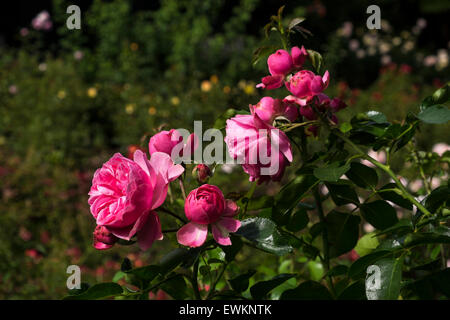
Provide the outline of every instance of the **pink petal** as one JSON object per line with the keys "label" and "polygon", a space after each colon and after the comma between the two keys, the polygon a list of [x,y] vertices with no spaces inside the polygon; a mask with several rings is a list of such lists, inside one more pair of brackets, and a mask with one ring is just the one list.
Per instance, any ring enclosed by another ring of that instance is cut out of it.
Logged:
{"label": "pink petal", "polygon": [[178,229],[177,235],[177,239],[180,244],[191,247],[198,247],[202,245],[205,241],[207,236],[208,229],[208,225],[202,225],[191,222]]}
{"label": "pink petal", "polygon": [[229,199],[226,199],[226,205],[225,209],[223,213],[223,216],[229,217],[233,217],[234,216],[239,212],[239,208],[235,202]]}
{"label": "pink petal", "polygon": [[234,219],[230,218],[223,218],[216,222],[217,223],[212,224],[212,230],[213,236],[217,243],[218,243],[225,246],[230,245],[231,245],[231,241],[229,237],[229,232],[234,232],[238,230],[241,224],[239,220]]}
{"label": "pink petal", "polygon": [[110,248],[114,246],[113,245],[109,245],[101,242],[95,241],[93,244],[94,248],[98,250],[105,250]]}
{"label": "pink petal", "polygon": [[141,250],[146,250],[150,248],[152,244],[155,240],[163,240],[163,235],[161,230],[161,226],[159,218],[156,212],[153,211],[149,213],[148,217],[138,232],[138,243]]}

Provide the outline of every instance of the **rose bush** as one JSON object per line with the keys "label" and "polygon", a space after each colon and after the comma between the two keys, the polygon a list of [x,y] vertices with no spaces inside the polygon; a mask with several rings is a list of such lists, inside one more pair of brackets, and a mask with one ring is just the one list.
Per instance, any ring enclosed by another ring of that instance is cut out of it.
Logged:
{"label": "rose bush", "polygon": [[[337,114],[348,106],[343,100],[328,97],[323,91],[327,89],[330,79],[329,71],[321,72],[323,62],[319,53],[294,46],[289,53],[290,35],[303,19],[296,19],[284,28],[280,10],[266,28],[277,31],[284,47],[269,56],[267,62],[270,74],[257,87],[268,90],[281,88],[283,83],[290,94],[283,99],[265,97],[247,110],[228,110],[217,126],[226,130],[225,142],[230,156],[237,161],[253,183],[245,192],[236,191],[224,196],[220,188],[204,182],[216,172],[201,164],[194,169],[199,186],[192,189],[186,198],[184,166],[174,164],[168,153],[182,141],[173,137],[175,130],[160,132],[150,138],[150,161],[141,150],[135,150],[133,161],[116,154],[95,173],[89,199],[91,210],[97,224],[94,234],[94,247],[107,250],[117,243],[131,245],[135,235],[141,248],[145,250],[166,234],[175,233],[179,246],[159,262],[146,267],[134,268],[129,260],[124,260],[119,276],[126,279],[123,289],[116,282],[103,286],[99,297],[144,298],[162,289],[175,299],[195,298],[200,299],[228,298],[239,299],[408,299],[449,297],[449,271],[447,264],[448,245],[450,241],[449,212],[450,191],[448,184],[432,185],[433,175],[448,179],[449,152],[428,155],[418,149],[414,136],[422,125],[446,123],[450,118],[450,110],[444,105],[450,101],[450,89],[448,84],[422,101],[418,112],[409,114],[401,123],[389,122],[384,114],[372,110],[353,116],[350,121],[338,121]],[[281,262],[272,279],[260,279],[252,269],[244,273],[233,267],[238,261],[238,254],[247,247],[283,257],[291,252],[293,257]],[[427,195],[419,198],[404,179],[396,174],[390,164],[391,158],[399,155],[405,158],[420,174]],[[177,228],[162,229],[157,211],[172,217]],[[275,180],[283,185],[270,194],[255,195],[255,188],[268,188]],[[178,180],[178,199],[165,201],[169,188],[172,196],[175,192],[174,180]],[[78,291],[68,299],[84,299],[85,293]],[[385,152],[384,162],[373,156],[374,152]],[[208,240],[208,228],[212,230],[212,238]],[[183,209],[187,220],[178,213]],[[207,285],[209,292],[199,292]],[[264,50],[256,50],[258,56]]]}

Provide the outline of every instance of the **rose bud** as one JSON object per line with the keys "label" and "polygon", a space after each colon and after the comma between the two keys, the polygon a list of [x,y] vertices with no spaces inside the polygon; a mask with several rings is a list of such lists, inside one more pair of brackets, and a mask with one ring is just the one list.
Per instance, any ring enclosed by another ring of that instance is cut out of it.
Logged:
{"label": "rose bud", "polygon": [[212,175],[212,173],[210,169],[207,165],[203,164],[199,164],[193,169],[192,173],[193,177],[201,184],[206,183]]}
{"label": "rose bud", "polygon": [[298,69],[301,68],[308,55],[308,54],[304,47],[302,45],[301,49],[297,47],[293,47],[291,50],[291,54],[292,60],[294,67]]}
{"label": "rose bud", "polygon": [[101,250],[109,249],[110,248],[117,242],[118,238],[111,233],[105,226],[101,226],[97,225],[94,231],[93,236],[93,245],[96,249]]}
{"label": "rose bud", "polygon": [[273,54],[271,54],[268,58],[267,62],[270,74],[273,75],[285,75],[290,72],[293,66],[293,64],[291,56],[287,51],[283,50],[278,50]]}
{"label": "rose bud", "polygon": [[304,98],[316,95],[320,93],[328,87],[329,79],[329,74],[327,70],[323,76],[316,75],[312,72],[307,70],[302,70],[298,72],[287,82],[285,84],[288,90],[295,96],[299,98]]}

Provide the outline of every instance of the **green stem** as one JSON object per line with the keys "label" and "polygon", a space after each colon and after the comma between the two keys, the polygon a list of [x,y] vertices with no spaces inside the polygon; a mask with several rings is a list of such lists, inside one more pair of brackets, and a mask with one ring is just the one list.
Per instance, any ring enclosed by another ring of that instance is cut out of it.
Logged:
{"label": "green stem", "polygon": [[201,300],[201,298],[198,286],[198,278],[197,280],[198,274],[199,260],[198,258],[194,264],[193,269],[192,284],[194,292],[195,298],[197,300]]}
{"label": "green stem", "polygon": [[390,168],[389,166],[383,164],[366,154],[348,138],[336,131],[332,132],[347,143],[355,150],[360,154],[364,154],[363,158],[364,158],[373,164],[377,167],[384,171],[393,179],[395,183],[399,188],[403,196],[416,206],[421,212],[428,216],[432,216],[432,214],[421,204],[409,193],[395,174]]}
{"label": "green stem", "polygon": [[[313,192],[316,205],[320,222],[323,227],[322,235],[323,243],[323,248],[324,252],[323,261],[325,267],[325,271],[327,274],[330,269],[329,245],[328,236],[328,231],[326,225],[325,217],[322,206],[320,194],[318,186],[316,186]],[[330,276],[327,276],[327,280],[330,288],[334,296],[335,294],[334,285]]]}
{"label": "green stem", "polygon": [[208,300],[209,299],[213,296],[213,292],[214,292],[216,287],[218,283],[222,277],[228,265],[227,263],[224,263],[223,267],[218,275],[214,281],[210,288],[209,293],[206,299]]}
{"label": "green stem", "polygon": [[156,210],[158,210],[166,213],[170,215],[179,220],[185,224],[187,223],[187,221],[171,211],[165,208],[161,207]]}

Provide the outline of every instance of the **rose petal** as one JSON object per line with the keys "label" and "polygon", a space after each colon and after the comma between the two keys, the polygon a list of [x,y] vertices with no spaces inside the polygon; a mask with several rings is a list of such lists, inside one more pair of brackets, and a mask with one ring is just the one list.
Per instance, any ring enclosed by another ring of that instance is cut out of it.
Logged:
{"label": "rose petal", "polygon": [[178,229],[177,235],[177,239],[180,244],[191,247],[198,247],[202,245],[205,241],[207,236],[208,229],[208,225],[202,225],[191,222]]}

